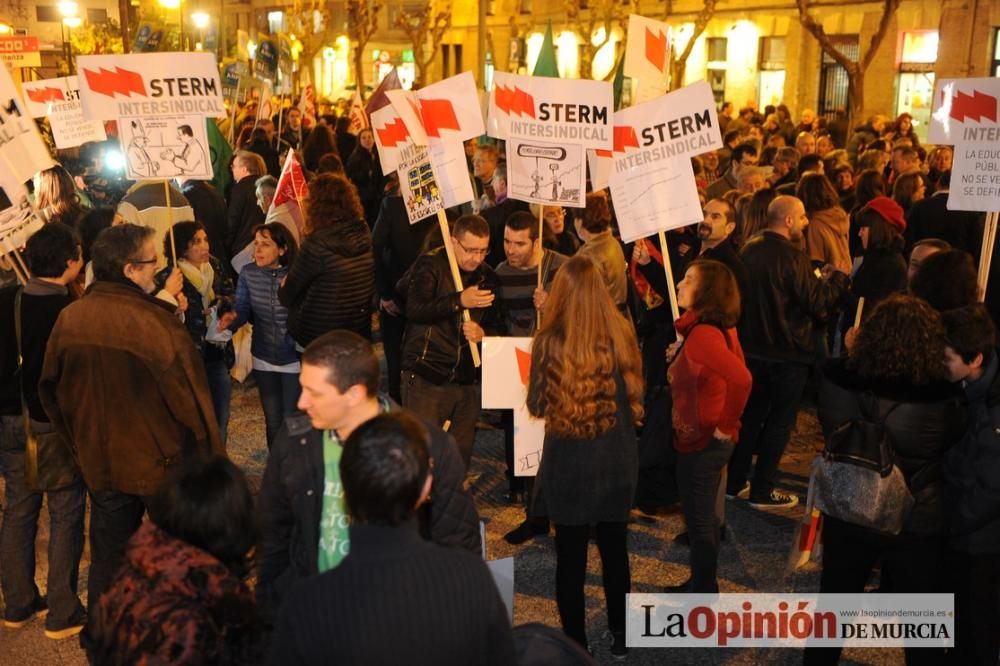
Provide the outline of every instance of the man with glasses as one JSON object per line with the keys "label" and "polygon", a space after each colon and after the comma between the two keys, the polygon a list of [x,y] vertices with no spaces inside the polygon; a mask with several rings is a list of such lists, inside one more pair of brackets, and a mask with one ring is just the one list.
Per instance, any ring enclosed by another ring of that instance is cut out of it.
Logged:
{"label": "man with glasses", "polygon": [[721,198],[730,190],[738,189],[740,172],[745,168],[757,164],[758,158],[758,148],[754,143],[747,141],[736,146],[733,150],[729,168],[723,176],[709,185],[706,191],[707,199]]}
{"label": "man with glasses", "polygon": [[[476,424],[480,409],[480,373],[472,361],[470,344],[479,344],[485,335],[502,333],[503,326],[495,296],[497,277],[485,261],[490,249],[490,227],[479,215],[464,215],[455,222],[450,239],[465,289],[456,291],[446,252],[442,247],[417,258],[401,291],[405,300],[405,314],[408,322],[403,347],[401,389],[404,406],[440,426],[448,421],[467,468],[471,460]],[[470,311],[470,321],[463,321],[463,310]]]}
{"label": "man with glasses", "polygon": [[90,545],[91,563],[88,586],[88,604],[96,603],[111,581],[124,556],[126,543],[141,523],[147,501],[171,470],[189,456],[224,453],[202,360],[186,330],[173,313],[173,306],[151,296],[158,262],[153,229],[125,223],[102,231],[91,248],[95,282],[85,296],[63,309],[51,333],[38,389],[40,401],[55,430],[73,444],[80,470],[91,497]]}
{"label": "man with glasses", "polygon": [[[291,584],[337,568],[354,547],[351,528],[353,521],[344,502],[344,490],[352,480],[341,477],[343,445],[359,427],[386,412],[405,412],[378,391],[381,370],[372,345],[358,334],[337,329],[319,336],[304,349],[300,379],[302,392],[297,405],[302,412],[287,418],[277,435],[269,455],[258,501],[261,539],[257,555],[258,568],[257,600],[264,619],[272,620]],[[464,469],[452,438],[437,426],[426,423],[429,453],[434,462],[434,488],[430,500],[414,509],[421,536],[440,545],[479,553],[478,515],[470,495],[463,489]]]}

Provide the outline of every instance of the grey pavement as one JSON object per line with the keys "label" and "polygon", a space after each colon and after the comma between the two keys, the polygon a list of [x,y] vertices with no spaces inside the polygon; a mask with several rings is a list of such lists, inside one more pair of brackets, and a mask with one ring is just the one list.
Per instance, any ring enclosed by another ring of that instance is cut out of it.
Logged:
{"label": "grey pavement", "polygon": [[[521,546],[510,546],[501,536],[521,522],[525,509],[505,503],[506,483],[503,472],[503,435],[498,430],[479,430],[470,477],[478,509],[487,525],[487,546],[489,559],[515,556],[515,624],[537,622],[559,626],[555,598],[555,556],[552,536],[539,537]],[[727,537],[720,550],[720,587],[723,592],[752,591],[818,591],[819,565],[814,563],[790,573],[785,566],[800,508],[762,512],[751,509],[745,501],[727,502]],[[687,578],[687,549],[673,544],[673,537],[684,530],[682,520],[675,509],[651,518],[634,511],[629,540],[634,592],[657,592],[665,585],[676,584]],[[231,458],[246,471],[254,488],[258,488],[266,460],[263,419],[255,388],[235,385],[228,447]],[[83,664],[87,663],[76,638],[56,642],[44,637],[42,622],[37,620],[18,631],[0,627],[0,666]],[[801,664],[800,650],[760,649],[631,649],[626,664]],[[795,432],[782,463],[781,486],[804,497],[809,466],[821,442],[813,409],[801,411]],[[605,640],[606,620],[597,548],[590,546],[586,587],[589,637],[599,663],[613,663]],[[903,664],[902,650],[845,650],[842,664]],[[47,518],[43,512],[37,547],[39,587],[44,591],[46,564],[44,555],[48,537]],[[89,551],[85,551],[81,571],[80,590],[85,599]]]}

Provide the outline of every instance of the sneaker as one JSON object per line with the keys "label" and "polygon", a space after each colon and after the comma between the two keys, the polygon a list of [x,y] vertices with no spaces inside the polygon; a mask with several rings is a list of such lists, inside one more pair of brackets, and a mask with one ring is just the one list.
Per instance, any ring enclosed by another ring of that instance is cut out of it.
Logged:
{"label": "sneaker", "polygon": [[798,506],[799,500],[797,496],[784,493],[773,489],[769,496],[759,499],[750,499],[749,505],[755,509],[776,508],[789,508]]}
{"label": "sneaker", "polygon": [[51,625],[46,621],[45,636],[51,639],[56,640],[64,639],[78,635],[83,629],[87,622],[87,613],[83,608],[79,608],[73,615],[68,622],[60,626]]}
{"label": "sneaker", "polygon": [[726,500],[742,499],[746,499],[749,497],[750,489],[750,484],[748,480],[739,491],[735,493],[730,493],[727,489],[726,496]]}
{"label": "sneaker", "polygon": [[11,629],[20,629],[36,618],[44,617],[48,612],[46,597],[36,597],[29,609],[19,614],[5,615],[3,622],[4,626]]}
{"label": "sneaker", "polygon": [[536,536],[543,535],[548,533],[548,520],[543,524],[529,520],[526,520],[513,530],[504,535],[504,540],[513,545],[518,545],[522,544]]}
{"label": "sneaker", "polygon": [[610,650],[612,658],[617,661],[623,661],[627,658],[628,650],[626,646],[626,633],[623,631],[610,632],[612,641]]}

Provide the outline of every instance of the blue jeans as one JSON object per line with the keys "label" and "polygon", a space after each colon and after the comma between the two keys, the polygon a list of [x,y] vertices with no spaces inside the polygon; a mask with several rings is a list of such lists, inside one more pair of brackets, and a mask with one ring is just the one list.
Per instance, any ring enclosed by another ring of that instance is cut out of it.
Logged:
{"label": "blue jeans", "polygon": [[768,498],[774,488],[779,464],[795,423],[800,401],[808,378],[809,366],[789,362],[769,361],[756,358],[747,358],[747,366],[752,375],[753,385],[743,416],[739,440],[728,468],[727,493],[732,495],[740,492],[748,477],[753,454],[757,453],[757,461],[751,483],[750,500]]}
{"label": "blue jeans", "polygon": [[269,450],[284,419],[296,412],[301,389],[298,373],[288,373],[254,370],[261,402],[265,418],[267,445]]}
{"label": "blue jeans", "polygon": [[91,505],[90,535],[91,561],[88,583],[88,607],[92,609],[96,607],[101,595],[109,588],[119,567],[123,564],[127,543],[136,530],[140,527],[145,510],[145,501],[143,497],[130,495],[113,490],[90,491]]}
{"label": "blue jeans", "polygon": [[[0,534],[0,580],[6,604],[5,615],[8,619],[20,619],[28,614],[39,593],[35,580],[35,541],[43,496],[30,490],[25,479],[25,436],[22,416],[3,416],[0,440],[0,466],[6,479],[5,508]],[[82,608],[77,593],[79,566],[84,544],[85,488],[81,480],[71,486],[46,493],[50,523],[50,538],[48,548],[47,598],[50,612],[45,625],[54,628],[65,627]],[[51,425],[33,421],[33,431],[40,433],[51,431]]]}
{"label": "blue jeans", "polygon": [[209,387],[222,441],[225,445],[227,438],[227,431],[230,414],[230,405],[232,389],[232,380],[229,373],[229,368],[224,359],[220,358],[216,360],[205,361],[205,366]]}

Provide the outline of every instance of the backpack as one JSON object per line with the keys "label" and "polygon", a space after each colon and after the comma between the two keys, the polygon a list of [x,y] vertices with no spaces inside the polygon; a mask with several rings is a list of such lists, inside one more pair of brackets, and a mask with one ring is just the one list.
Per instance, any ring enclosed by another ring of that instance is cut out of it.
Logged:
{"label": "backpack", "polygon": [[883,414],[882,401],[872,394],[855,394],[861,416],[842,424],[828,437],[823,454],[814,461],[811,475],[815,490],[815,506],[828,516],[882,533],[892,535],[899,534],[915,501],[901,471],[895,463],[895,447],[885,422],[899,404],[894,402]]}

